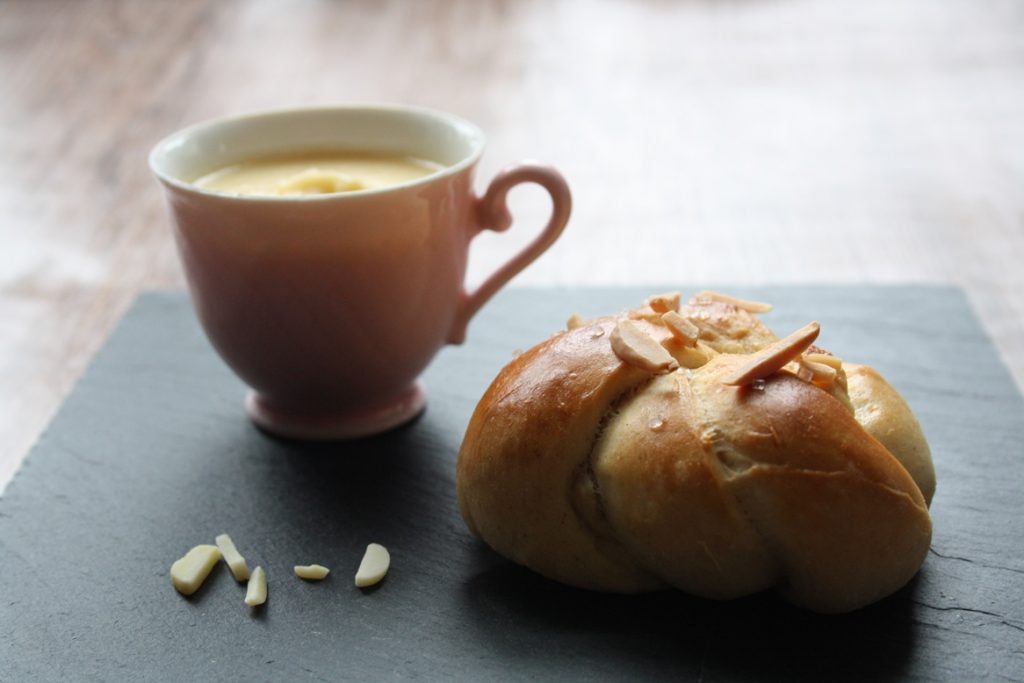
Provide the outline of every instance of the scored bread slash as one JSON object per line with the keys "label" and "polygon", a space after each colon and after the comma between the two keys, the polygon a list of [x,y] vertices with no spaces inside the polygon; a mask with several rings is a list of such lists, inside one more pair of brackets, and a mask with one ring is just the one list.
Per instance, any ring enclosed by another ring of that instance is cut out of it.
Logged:
{"label": "scored bread slash", "polygon": [[248,581],[246,595],[244,601],[247,606],[254,607],[264,604],[266,602],[268,589],[266,575],[262,567],[257,566],[253,571]]}
{"label": "scored bread slash", "polygon": [[183,595],[190,596],[198,590],[221,557],[221,551],[214,545],[198,545],[189,550],[184,556],[173,563],[170,570],[171,581],[177,591]]}
{"label": "scored bread slash", "polygon": [[680,306],[681,296],[681,292],[674,292],[656,295],[648,298],[647,305],[653,310],[658,313],[678,312]]}
{"label": "scored bread slash", "polygon": [[748,384],[757,379],[763,379],[777,372],[790,362],[795,360],[810,346],[820,333],[820,324],[815,321],[807,325],[786,337],[752,354],[748,363],[731,375],[728,375],[722,380],[723,384],[736,386]]}
{"label": "scored bread slash", "polygon": [[675,311],[669,311],[662,315],[661,319],[669,330],[673,337],[687,346],[695,346],[699,338],[700,331],[698,327]]}
{"label": "scored bread slash", "polygon": [[706,300],[704,299],[730,304],[742,310],[752,313],[765,313],[773,310],[773,305],[768,303],[746,300],[729,295],[709,290],[704,290],[695,295],[693,300],[699,302]]}
{"label": "scored bread slash", "polygon": [[367,547],[356,574],[355,579],[355,585],[360,588],[372,586],[380,582],[388,572],[390,564],[390,554],[384,546],[371,542]]}
{"label": "scored bread slash", "polygon": [[294,567],[294,571],[297,576],[306,580],[323,580],[329,573],[330,569],[318,564],[300,565]]}
{"label": "scored bread slash", "polygon": [[244,558],[238,551],[235,545],[227,533],[218,535],[215,539],[216,544],[224,560],[236,581],[241,582],[248,580],[250,577],[250,571]]}
{"label": "scored bread slash", "polygon": [[623,319],[618,321],[610,336],[610,340],[613,351],[620,360],[630,365],[658,374],[663,374],[678,368],[678,363],[665,348],[633,322],[627,319]]}

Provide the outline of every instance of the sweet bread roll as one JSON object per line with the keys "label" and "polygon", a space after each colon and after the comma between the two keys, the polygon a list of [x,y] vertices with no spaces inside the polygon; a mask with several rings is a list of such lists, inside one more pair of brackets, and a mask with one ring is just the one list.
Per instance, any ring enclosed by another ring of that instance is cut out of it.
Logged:
{"label": "sweet bread roll", "polygon": [[704,598],[731,599],[771,588],[795,604],[823,613],[855,610],[900,589],[919,569],[931,541],[929,506],[935,483],[929,450],[917,421],[899,394],[874,369],[844,363],[813,344],[819,328],[815,323],[781,340],[753,315],[767,306],[704,292],[680,308],[677,294],[653,297],[641,308],[589,321],[571,318],[569,328],[517,357],[501,371],[476,407],[460,450],[456,482],[461,512],[469,529],[501,554],[556,581],[598,591],[633,593],[673,587]]}

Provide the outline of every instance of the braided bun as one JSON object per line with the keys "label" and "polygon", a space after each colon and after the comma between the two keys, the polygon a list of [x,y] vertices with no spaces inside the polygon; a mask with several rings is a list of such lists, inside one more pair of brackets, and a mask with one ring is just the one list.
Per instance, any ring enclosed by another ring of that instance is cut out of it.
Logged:
{"label": "braided bun", "polygon": [[730,599],[772,588],[795,604],[820,612],[842,612],[860,608],[901,588],[919,569],[931,541],[928,507],[935,485],[929,449],[916,420],[899,394],[873,368],[844,364],[813,343],[819,331],[816,322],[781,340],[753,315],[768,307],[705,291],[680,308],[678,295],[653,296],[644,307],[587,322],[573,316],[568,329],[517,357],[500,372],[475,409],[458,457],[457,486],[461,512],[470,530],[503,555],[557,581],[592,590],[631,593],[672,587],[707,598]]}

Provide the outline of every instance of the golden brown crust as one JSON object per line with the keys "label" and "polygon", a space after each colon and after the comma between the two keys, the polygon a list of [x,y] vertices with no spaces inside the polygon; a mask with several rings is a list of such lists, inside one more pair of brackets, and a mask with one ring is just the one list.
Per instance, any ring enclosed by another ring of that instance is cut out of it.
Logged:
{"label": "golden brown crust", "polygon": [[930,505],[936,484],[934,468],[929,447],[919,423],[904,399],[874,368],[864,365],[846,364],[849,396],[855,411],[856,418],[863,428],[884,445],[908,471],[915,481],[926,502]]}
{"label": "golden brown crust", "polygon": [[577,490],[580,467],[584,467],[600,426],[616,399],[648,380],[649,373],[621,362],[611,349],[608,340],[615,322],[609,318],[556,336],[514,359],[499,375],[479,403],[470,422],[460,455],[457,480],[461,511],[470,529],[502,554],[549,577],[593,589],[632,592],[661,585],[624,553],[596,536],[575,508],[585,504],[585,496],[574,504],[570,492]]}
{"label": "golden brown crust", "polygon": [[720,466],[705,444],[703,407],[682,372],[657,378],[646,390],[635,395],[605,431],[594,453],[594,467],[609,521],[630,552],[643,565],[675,587],[703,597],[722,599],[739,597],[771,586],[780,569],[776,561],[765,549],[757,531],[731,494]]}
{"label": "golden brown crust", "polygon": [[[600,591],[638,592],[669,585],[708,598],[733,598],[773,587],[794,603],[825,613],[855,609],[897,590],[917,571],[928,549],[931,528],[927,508],[927,447],[904,401],[873,370],[848,365],[854,413],[845,392],[845,381],[824,388],[782,369],[757,385],[729,386],[723,382],[748,362],[747,355],[777,340],[774,334],[743,309],[716,300],[680,310],[702,330],[697,347],[683,346],[659,320],[642,309],[626,313],[640,331],[664,345],[683,367],[668,374],[621,361],[608,340],[620,318],[602,318],[560,334],[518,357],[501,372],[475,410],[460,452],[456,479],[461,509],[469,528],[502,554],[555,580]],[[872,412],[867,430],[857,420]],[[910,454],[892,454],[887,446]]]}

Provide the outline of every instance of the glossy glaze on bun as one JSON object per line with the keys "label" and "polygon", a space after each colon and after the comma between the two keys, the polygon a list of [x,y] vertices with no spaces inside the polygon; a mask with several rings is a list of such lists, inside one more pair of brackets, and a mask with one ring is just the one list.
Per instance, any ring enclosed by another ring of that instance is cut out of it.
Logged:
{"label": "glossy glaze on bun", "polygon": [[847,612],[897,591],[918,571],[932,536],[928,507],[935,483],[929,449],[917,421],[900,395],[872,368],[844,363],[812,344],[819,331],[814,323],[781,340],[754,315],[767,307],[706,291],[681,307],[676,295],[653,296],[644,307],[585,322],[574,316],[566,330],[517,357],[501,371],[475,409],[459,454],[457,483],[461,512],[470,529],[499,553],[556,581],[598,591],[633,593],[672,587],[707,598],[730,599],[773,588],[792,603],[820,612]]}

